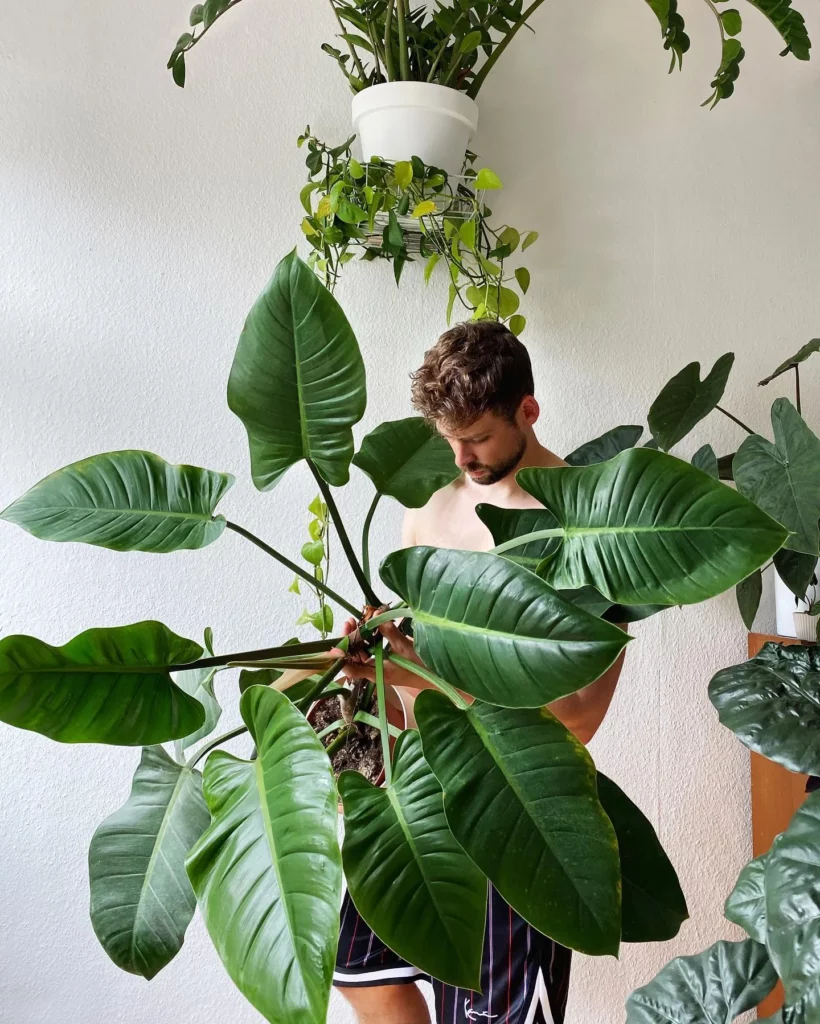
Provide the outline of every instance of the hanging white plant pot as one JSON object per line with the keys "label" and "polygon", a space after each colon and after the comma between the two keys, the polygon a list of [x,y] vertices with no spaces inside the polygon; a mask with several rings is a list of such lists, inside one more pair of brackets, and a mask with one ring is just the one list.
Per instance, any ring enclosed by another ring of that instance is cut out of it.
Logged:
{"label": "hanging white plant pot", "polygon": [[441,168],[451,174],[460,174],[465,153],[476,131],[478,122],[478,107],[475,101],[461,91],[430,83],[402,81],[372,86],[355,95],[352,101],[352,122],[361,144],[363,161],[368,163],[375,155],[391,163],[417,156],[426,164]]}
{"label": "hanging white plant pot", "polygon": [[[776,572],[773,573],[775,582],[775,600],[777,631],[779,635],[809,639],[816,639],[816,618],[810,617],[805,614],[810,606],[808,602],[798,600]],[[813,596],[814,588],[809,587],[809,596]],[[820,561],[815,571],[820,573]],[[807,635],[809,630],[814,630],[811,636]]]}

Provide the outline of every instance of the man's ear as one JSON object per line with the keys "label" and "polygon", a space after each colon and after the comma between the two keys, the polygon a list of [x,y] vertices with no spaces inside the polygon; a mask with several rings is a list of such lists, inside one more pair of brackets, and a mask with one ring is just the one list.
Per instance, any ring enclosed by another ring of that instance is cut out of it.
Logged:
{"label": "man's ear", "polygon": [[529,395],[524,397],[519,407],[518,415],[519,423],[522,426],[533,426],[540,416],[540,407],[534,396]]}

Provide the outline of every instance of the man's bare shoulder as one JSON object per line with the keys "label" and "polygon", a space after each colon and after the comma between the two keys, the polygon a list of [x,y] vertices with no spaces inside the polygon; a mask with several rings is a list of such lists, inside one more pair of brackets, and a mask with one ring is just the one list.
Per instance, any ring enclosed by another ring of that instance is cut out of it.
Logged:
{"label": "man's bare shoulder", "polygon": [[454,481],[435,492],[424,506],[416,509],[407,509],[404,516],[403,543],[407,546],[422,542],[418,538],[425,538],[429,536],[434,525],[447,520],[449,514],[458,503],[464,489],[464,477],[460,476]]}

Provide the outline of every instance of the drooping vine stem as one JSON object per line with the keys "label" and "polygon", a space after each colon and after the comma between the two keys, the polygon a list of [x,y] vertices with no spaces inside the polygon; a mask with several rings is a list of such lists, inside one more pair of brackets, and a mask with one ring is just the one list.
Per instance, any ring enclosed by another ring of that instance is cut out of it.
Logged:
{"label": "drooping vine stem", "polygon": [[205,756],[220,745],[249,731],[247,726],[242,726],[234,729],[216,738],[201,748],[185,765],[186,768],[192,768]]}
{"label": "drooping vine stem", "polygon": [[380,637],[376,644],[374,654],[376,684],[379,715],[379,724],[381,737],[386,785],[390,787],[392,780],[392,769],[390,747],[390,740],[387,715],[386,694],[384,679],[384,653],[383,642]]}
{"label": "drooping vine stem", "polygon": [[727,417],[751,435],[755,433],[750,427],[731,413],[719,405],[716,405],[716,409]]}
{"label": "drooping vine stem", "polygon": [[[353,549],[329,486],[319,473],[315,465],[311,460],[306,460],[316,480],[346,556],[349,564],[362,590],[367,602],[372,605],[377,605],[381,603],[372,588]],[[352,613],[358,618],[360,613],[354,609]],[[350,610],[351,606],[345,603],[345,607]]]}
{"label": "drooping vine stem", "polygon": [[359,618],[360,610],[334,591],[323,582],[317,579],[297,564],[244,528],[227,520],[226,527],[254,544],[311,585],[321,590],[330,598],[351,614]]}
{"label": "drooping vine stem", "polygon": [[463,710],[469,706],[455,687],[418,663],[391,652],[387,656],[387,660],[415,674],[429,683],[444,694],[458,707]]}
{"label": "drooping vine stem", "polygon": [[369,534],[372,521],[381,496],[381,494],[377,492],[371,504],[365,519],[362,532],[362,563],[364,574],[368,582],[371,583],[369,540]]}

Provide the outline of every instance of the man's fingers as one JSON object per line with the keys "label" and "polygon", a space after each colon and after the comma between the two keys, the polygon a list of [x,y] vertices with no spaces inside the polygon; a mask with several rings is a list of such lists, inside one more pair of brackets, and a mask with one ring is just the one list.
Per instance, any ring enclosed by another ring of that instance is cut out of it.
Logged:
{"label": "man's fingers", "polygon": [[398,655],[403,657],[414,658],[415,653],[413,641],[400,632],[399,628],[393,622],[386,622],[379,627],[381,634],[390,644],[392,648]]}
{"label": "man's fingers", "polygon": [[359,680],[375,681],[375,666],[371,663],[349,663],[343,666],[342,670],[347,679],[352,681]]}
{"label": "man's fingers", "polygon": [[349,635],[354,632],[357,627],[357,623],[355,618],[351,617],[344,622],[342,629],[342,634],[345,636]]}

